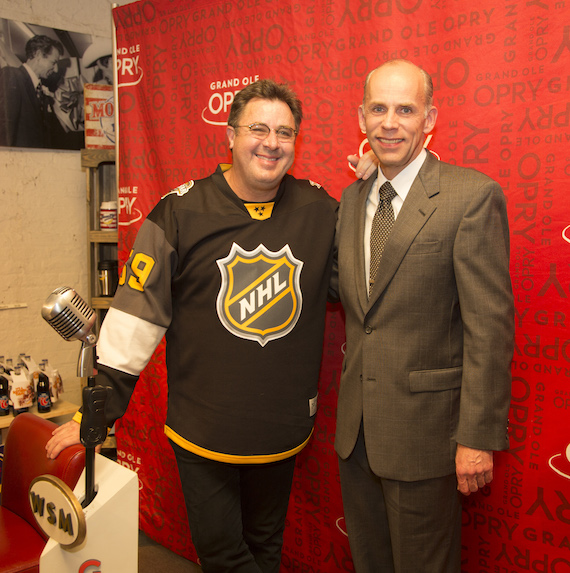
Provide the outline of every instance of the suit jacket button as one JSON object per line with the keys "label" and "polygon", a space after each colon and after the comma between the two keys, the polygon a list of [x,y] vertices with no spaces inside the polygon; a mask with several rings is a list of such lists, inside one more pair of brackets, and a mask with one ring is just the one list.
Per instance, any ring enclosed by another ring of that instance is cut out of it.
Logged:
{"label": "suit jacket button", "polygon": [[373,330],[371,326],[369,325],[368,324],[365,328],[365,332],[366,334],[370,334]]}

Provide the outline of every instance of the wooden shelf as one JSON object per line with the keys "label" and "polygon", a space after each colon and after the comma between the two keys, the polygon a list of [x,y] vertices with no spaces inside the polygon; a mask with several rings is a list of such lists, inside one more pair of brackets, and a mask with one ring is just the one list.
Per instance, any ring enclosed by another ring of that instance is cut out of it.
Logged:
{"label": "wooden shelf", "polygon": [[115,149],[81,149],[81,163],[82,167],[90,167],[88,168],[98,167],[102,163],[108,162],[110,163],[115,162]]}
{"label": "wooden shelf", "polygon": [[[74,413],[79,409],[78,405],[62,400],[58,400],[52,407],[51,411],[47,413],[38,413],[36,405],[29,409],[29,412],[42,418],[49,419],[69,414]],[[0,417],[0,430],[9,427],[14,419],[14,415],[11,414],[7,416]]]}
{"label": "wooden shelf", "polygon": [[[28,410],[31,413],[45,419],[50,419],[70,414],[74,414],[80,407],[77,405],[60,399],[53,405],[51,411],[46,413],[38,413],[36,404]],[[4,442],[5,434],[14,419],[14,415],[11,413],[7,416],[0,417],[0,429],[2,432],[2,443]]]}
{"label": "wooden shelf", "polygon": [[109,309],[112,301],[114,297],[93,297],[91,300],[91,304],[92,308],[97,309]]}
{"label": "wooden shelf", "polygon": [[89,240],[93,243],[112,243],[114,244],[118,242],[118,231],[116,230],[103,231],[99,230],[90,230],[89,233]]}

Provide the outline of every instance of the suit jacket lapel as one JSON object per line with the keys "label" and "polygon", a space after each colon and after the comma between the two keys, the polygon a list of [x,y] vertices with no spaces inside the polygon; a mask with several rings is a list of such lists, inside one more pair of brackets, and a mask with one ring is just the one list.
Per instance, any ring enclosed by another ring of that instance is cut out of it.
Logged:
{"label": "suit jacket lapel", "polygon": [[355,266],[357,292],[360,305],[365,310],[368,306],[368,294],[369,282],[365,274],[364,239],[364,232],[366,217],[366,202],[371,189],[377,177],[377,172],[367,180],[362,182],[355,211],[358,215],[355,227],[354,239],[355,241],[355,247],[354,251],[357,255],[356,268]]}
{"label": "suit jacket lapel", "polygon": [[375,284],[366,308],[370,309],[376,302],[381,294],[389,283],[402,261],[414,239],[436,209],[431,197],[439,193],[439,177],[438,160],[428,152],[428,156],[418,175],[414,181],[406,198],[385,246],[378,270]]}
{"label": "suit jacket lapel", "polygon": [[40,102],[37,93],[36,89],[30,76],[26,69],[22,65],[19,69],[21,73],[22,80],[26,94],[28,100],[31,107],[31,109],[36,116],[36,121],[38,122],[42,121],[42,110]]}

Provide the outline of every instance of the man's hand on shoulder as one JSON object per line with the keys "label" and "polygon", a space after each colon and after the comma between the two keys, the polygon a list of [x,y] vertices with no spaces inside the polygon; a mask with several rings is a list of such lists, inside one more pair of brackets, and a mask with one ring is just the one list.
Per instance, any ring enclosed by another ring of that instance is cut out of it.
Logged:
{"label": "man's hand on shoulder", "polygon": [[457,444],[456,459],[456,472],[458,484],[458,490],[466,496],[479,490],[492,481],[493,477],[493,451],[479,450]]}
{"label": "man's hand on shoulder", "polygon": [[370,150],[363,155],[361,157],[355,154],[347,156],[347,159],[352,166],[355,167],[355,173],[357,178],[365,180],[377,171],[378,159],[372,150]]}

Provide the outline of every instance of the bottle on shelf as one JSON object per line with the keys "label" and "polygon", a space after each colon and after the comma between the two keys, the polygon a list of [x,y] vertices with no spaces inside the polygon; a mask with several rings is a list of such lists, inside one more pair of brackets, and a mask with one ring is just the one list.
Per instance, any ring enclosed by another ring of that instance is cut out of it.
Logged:
{"label": "bottle on shelf", "polygon": [[20,360],[24,363],[27,369],[30,374],[34,372],[39,371],[39,367],[35,360],[28,354],[21,354],[20,356]]}
{"label": "bottle on shelf", "polygon": [[57,392],[57,395],[60,396],[63,392],[64,391],[63,382],[61,375],[59,373],[58,369],[53,369],[54,384]]}
{"label": "bottle on shelf", "polygon": [[40,366],[40,370],[33,373],[36,390],[37,402],[37,407],[38,413],[46,413],[51,411],[51,407],[50,384],[49,379],[45,371],[45,366]]}
{"label": "bottle on shelf", "polygon": [[13,405],[11,397],[12,385],[12,378],[13,368],[8,365],[8,363],[12,359],[7,359],[2,363],[2,368],[3,376],[8,379],[9,387],[9,391],[8,395],[9,401],[9,406],[12,407]]}
{"label": "bottle on shelf", "polygon": [[50,393],[52,405],[56,403],[61,396],[63,392],[63,385],[61,377],[57,369],[52,368],[47,358],[43,358],[42,363],[44,366],[44,371],[47,375],[49,379],[50,383]]}
{"label": "bottle on shelf", "polygon": [[9,398],[10,392],[10,382],[6,374],[3,366],[0,366],[0,416],[7,416],[10,412]]}
{"label": "bottle on shelf", "polygon": [[103,260],[98,262],[99,284],[99,296],[104,297],[113,297],[118,285],[118,260]]}
{"label": "bottle on shelf", "polygon": [[13,410],[15,416],[21,413],[28,411],[33,404],[33,395],[34,393],[31,381],[20,366],[16,366],[12,374],[12,379],[11,400],[13,404]]}

